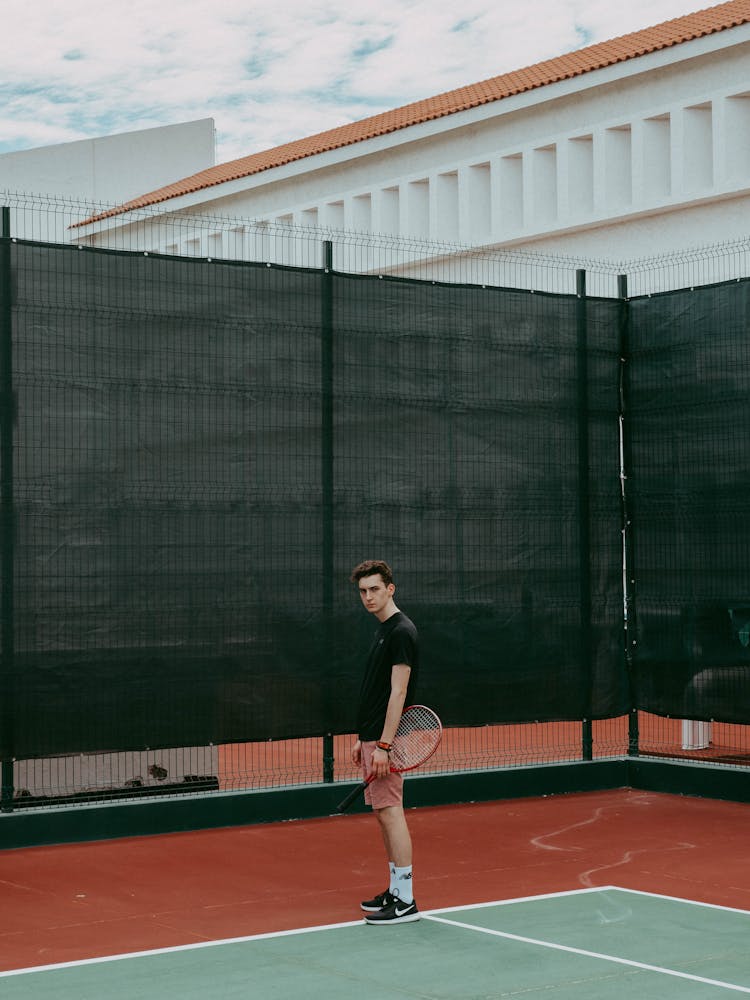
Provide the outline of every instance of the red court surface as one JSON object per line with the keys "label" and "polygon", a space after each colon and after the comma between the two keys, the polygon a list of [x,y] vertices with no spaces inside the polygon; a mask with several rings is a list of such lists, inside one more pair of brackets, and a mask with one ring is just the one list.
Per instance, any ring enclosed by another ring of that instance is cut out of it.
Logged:
{"label": "red court surface", "polygon": [[[386,869],[375,821],[368,813],[312,820],[0,852],[0,971],[358,919],[358,901],[386,887]],[[612,791],[418,809],[407,812],[415,846],[415,894],[422,910],[588,887],[613,885],[750,910],[749,805],[629,790]]]}

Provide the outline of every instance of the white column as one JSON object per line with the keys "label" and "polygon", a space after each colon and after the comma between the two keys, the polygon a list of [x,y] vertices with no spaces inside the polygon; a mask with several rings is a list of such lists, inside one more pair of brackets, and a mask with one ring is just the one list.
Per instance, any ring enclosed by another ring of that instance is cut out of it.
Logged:
{"label": "white column", "polygon": [[459,204],[458,175],[457,171],[442,172],[430,179],[430,237],[440,241],[452,243],[457,243],[459,239]]}
{"label": "white column", "polygon": [[594,209],[594,144],[592,135],[570,138],[558,147],[558,195],[560,210],[560,218],[567,217],[574,222],[590,216]]}
{"label": "white column", "polygon": [[747,183],[746,179],[750,170],[750,97],[744,95],[728,96],[724,101],[724,129],[725,137],[724,144],[725,154],[724,158],[725,168],[724,178],[725,184]]}
{"label": "white column", "polygon": [[711,722],[688,720],[682,720],[682,749],[686,750],[705,749],[711,744]]}

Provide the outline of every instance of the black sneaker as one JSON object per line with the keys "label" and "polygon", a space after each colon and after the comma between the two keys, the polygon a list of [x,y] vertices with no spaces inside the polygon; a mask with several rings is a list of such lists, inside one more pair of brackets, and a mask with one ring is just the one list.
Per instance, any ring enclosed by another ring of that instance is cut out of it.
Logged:
{"label": "black sneaker", "polygon": [[394,899],[389,890],[386,890],[370,900],[364,901],[361,902],[361,909],[366,912],[378,912],[387,905]]}
{"label": "black sneaker", "polygon": [[364,919],[369,924],[378,925],[417,921],[421,918],[415,901],[407,903],[392,895],[390,901],[380,910],[376,913],[369,913]]}

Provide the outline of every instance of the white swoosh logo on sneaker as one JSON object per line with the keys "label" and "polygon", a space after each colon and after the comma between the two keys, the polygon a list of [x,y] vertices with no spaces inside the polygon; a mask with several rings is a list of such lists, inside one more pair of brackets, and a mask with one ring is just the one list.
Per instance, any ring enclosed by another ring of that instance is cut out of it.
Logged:
{"label": "white swoosh logo on sneaker", "polygon": [[399,909],[397,905],[395,908],[395,914],[399,917],[407,913],[412,907],[411,903],[403,909]]}

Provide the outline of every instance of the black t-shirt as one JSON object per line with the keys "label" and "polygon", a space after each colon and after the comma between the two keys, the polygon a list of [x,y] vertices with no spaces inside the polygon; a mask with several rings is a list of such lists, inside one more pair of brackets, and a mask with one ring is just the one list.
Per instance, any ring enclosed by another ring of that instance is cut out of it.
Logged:
{"label": "black t-shirt", "polygon": [[415,692],[419,663],[418,634],[413,622],[404,614],[399,611],[379,625],[369,652],[361,687],[357,723],[358,737],[364,741],[380,740],[391,691],[391,681],[392,667],[397,664],[404,664],[411,667],[405,706],[412,704]]}

